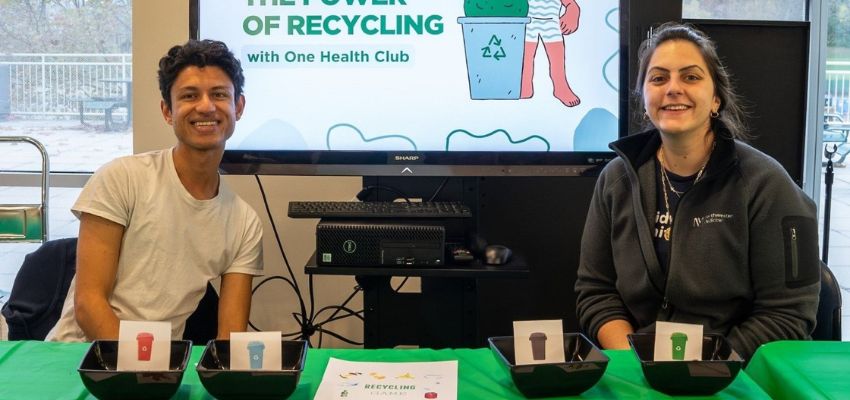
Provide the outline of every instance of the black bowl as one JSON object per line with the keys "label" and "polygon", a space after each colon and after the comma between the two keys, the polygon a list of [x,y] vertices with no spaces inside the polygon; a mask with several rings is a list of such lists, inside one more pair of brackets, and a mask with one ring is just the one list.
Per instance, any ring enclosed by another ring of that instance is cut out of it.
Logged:
{"label": "black bowl", "polygon": [[609,361],[608,357],[583,335],[578,333],[566,333],[563,337],[566,362],[528,365],[515,365],[514,336],[494,337],[488,338],[488,342],[496,357],[509,372],[514,383],[519,391],[528,398],[541,397],[568,396],[578,395],[595,385],[601,378]]}
{"label": "black bowl", "polygon": [[191,351],[191,341],[172,341],[169,367],[168,371],[117,371],[118,340],[95,340],[83,358],[78,370],[83,383],[92,395],[102,400],[113,399],[143,400],[150,399],[167,399],[174,395],[179,388]]}
{"label": "black bowl", "polygon": [[640,333],[628,335],[630,344],[640,362],[645,377],[652,388],[661,392],[672,395],[711,395],[725,388],[733,382],[743,365],[744,361],[738,353],[733,350],[724,336],[716,334],[703,335],[702,361],[653,361],[654,356],[655,334],[649,333]]}
{"label": "black bowl", "polygon": [[207,345],[196,368],[201,382],[208,392],[219,400],[232,399],[280,399],[288,397],[295,391],[305,364],[307,349],[307,342],[303,340],[281,340],[281,358],[282,364],[280,370],[230,370],[230,342],[226,340],[211,340]]}

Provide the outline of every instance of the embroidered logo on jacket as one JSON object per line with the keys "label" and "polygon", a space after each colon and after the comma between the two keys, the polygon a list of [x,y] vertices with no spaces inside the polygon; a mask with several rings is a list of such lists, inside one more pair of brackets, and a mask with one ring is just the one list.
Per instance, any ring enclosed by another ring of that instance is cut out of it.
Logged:
{"label": "embroidered logo on jacket", "polygon": [[693,218],[693,227],[698,228],[705,225],[717,223],[723,223],[728,221],[735,217],[733,214],[712,213],[701,217],[697,217]]}

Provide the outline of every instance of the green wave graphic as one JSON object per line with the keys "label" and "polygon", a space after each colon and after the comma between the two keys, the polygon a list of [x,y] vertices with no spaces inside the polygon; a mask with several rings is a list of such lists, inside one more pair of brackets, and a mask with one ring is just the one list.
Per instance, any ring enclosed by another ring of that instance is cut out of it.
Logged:
{"label": "green wave graphic", "polygon": [[416,143],[411,139],[403,135],[388,135],[378,136],[370,139],[366,138],[359,128],[351,124],[345,123],[339,123],[331,126],[328,130],[326,134],[326,146],[328,150],[332,150],[330,142],[330,137],[331,133],[335,128],[342,127],[348,127],[352,129],[360,136],[364,143],[367,143],[379,140],[390,138],[397,138],[405,140],[409,142],[413,147],[413,151],[418,150]]}
{"label": "green wave graphic", "polygon": [[498,133],[503,133],[507,138],[511,144],[519,144],[534,139],[538,139],[544,142],[546,146],[546,152],[550,151],[551,147],[550,143],[544,138],[538,135],[531,135],[521,140],[515,141],[508,132],[503,129],[497,129],[486,134],[481,135],[477,135],[463,129],[456,129],[446,136],[445,148],[446,152],[450,150],[450,140],[453,135],[457,133],[462,133],[475,138],[480,139],[488,137]]}
{"label": "green wave graphic", "polygon": [[[605,72],[609,63],[619,54],[619,49],[615,52],[603,63],[602,70],[603,79],[609,87],[615,91],[618,91],[618,87],[616,86],[610,81]],[[610,16],[615,12],[619,10],[619,8],[613,8],[607,12],[604,18],[607,26],[615,32],[619,32],[619,29],[611,24],[609,20]]]}

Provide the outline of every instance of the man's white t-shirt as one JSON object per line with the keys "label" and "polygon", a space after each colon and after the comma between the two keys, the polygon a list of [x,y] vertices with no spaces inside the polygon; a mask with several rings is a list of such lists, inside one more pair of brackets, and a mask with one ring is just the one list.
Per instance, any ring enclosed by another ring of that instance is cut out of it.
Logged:
{"label": "man's white t-shirt", "polygon": [[[191,196],[179,180],[174,166],[171,148],[119,158],[105,165],[92,176],[72,208],[73,214],[89,213],[125,226],[114,287],[109,303],[120,320],[171,321],[173,340],[182,338],[186,320],[194,311],[205,292],[208,281],[227,273],[262,274],[262,225],[255,211],[221,181],[218,196],[209,200],[198,200]],[[85,335],[75,320],[73,302],[76,281],[71,284],[59,321],[47,336],[47,340],[64,341],[87,341]]]}

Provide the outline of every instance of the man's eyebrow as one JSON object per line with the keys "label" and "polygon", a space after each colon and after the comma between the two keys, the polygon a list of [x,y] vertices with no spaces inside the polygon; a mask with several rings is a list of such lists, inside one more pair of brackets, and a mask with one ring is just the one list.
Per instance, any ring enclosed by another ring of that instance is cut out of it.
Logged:
{"label": "man's eyebrow", "polygon": [[[176,87],[175,86],[175,90],[180,91],[198,91],[202,90],[198,87],[193,85],[186,85],[188,86]],[[223,90],[226,91],[230,91],[232,90],[230,86],[226,85],[221,85],[210,88],[210,90],[219,91]]]}
{"label": "man's eyebrow", "polygon": [[174,90],[183,92],[188,91],[195,91],[200,90],[195,86],[176,86],[175,85]]}

